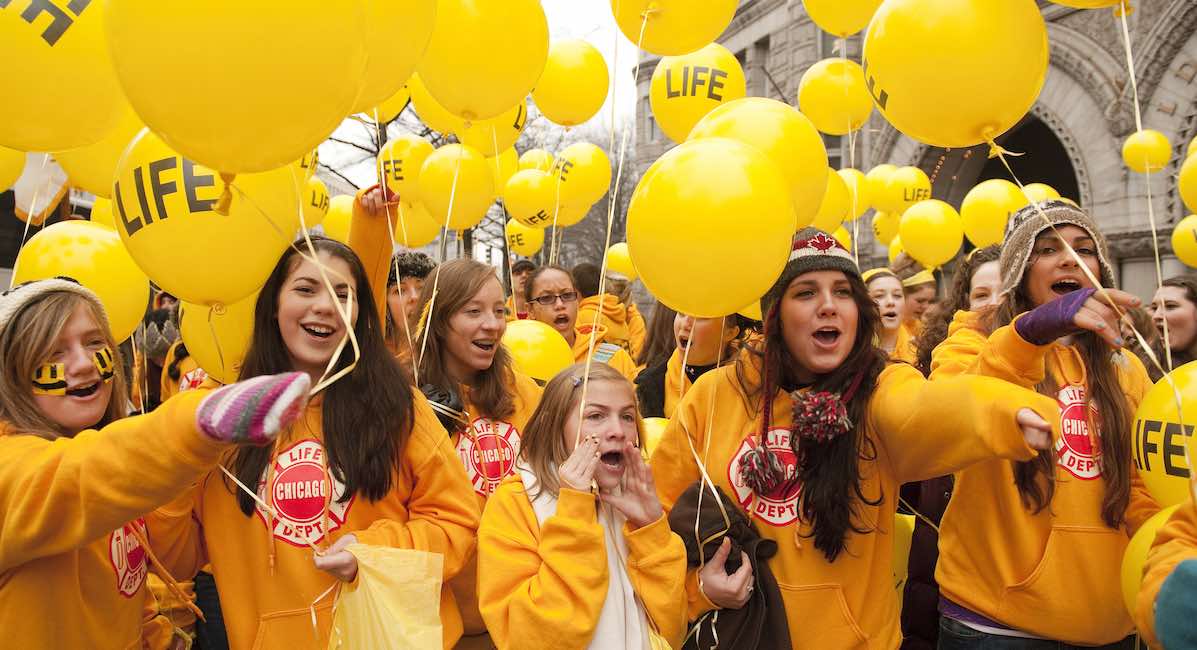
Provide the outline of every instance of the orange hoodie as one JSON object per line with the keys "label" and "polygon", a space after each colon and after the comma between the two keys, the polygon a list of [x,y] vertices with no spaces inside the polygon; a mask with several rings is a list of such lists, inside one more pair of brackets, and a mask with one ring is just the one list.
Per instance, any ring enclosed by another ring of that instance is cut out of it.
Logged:
{"label": "orange hoodie", "polygon": [[[602,325],[598,325],[596,330],[596,339],[594,351],[592,357],[596,361],[608,364],[629,380],[634,382],[638,371],[636,364],[626,350],[616,344],[606,341],[606,328]],[[585,361],[589,346],[590,333],[593,327],[588,323],[583,324],[579,321],[575,331],[575,338],[573,346],[573,351],[576,362],[580,363]]]}
{"label": "orange hoodie", "polygon": [[627,305],[630,346],[630,351],[633,358],[639,358],[642,351],[646,336],[647,329],[645,320],[634,303]]}
{"label": "orange hoodie", "polygon": [[[190,493],[146,518],[162,562],[178,577],[191,577],[208,561],[220,590],[221,604],[230,646],[235,649],[294,649],[312,647],[315,638],[308,607],[337,580],[314,567],[308,541],[325,548],[347,533],[354,533],[360,543],[421,550],[443,554],[445,580],[457,574],[473,547],[479,512],[449,438],[422,395],[416,392],[413,402],[414,425],[404,447],[398,470],[393,473],[390,493],[374,502],[359,494],[346,497],[344,484],[328,473],[322,426],[322,395],[310,401],[305,417],[279,438],[273,458],[256,489],[280,515],[274,518],[258,506],[252,516],[245,515],[238,506],[237,489],[219,470],[210,472]],[[442,589],[440,610],[446,648],[452,647],[462,632],[461,621],[451,591]],[[316,605],[321,648],[328,644],[333,598],[327,597]]]}
{"label": "orange hoodie", "polygon": [[[1056,442],[1056,489],[1051,505],[1036,514],[1024,506],[1014,482],[1014,465],[996,459],[961,470],[956,476],[954,494],[942,520],[936,576],[943,596],[974,612],[1023,632],[1072,644],[1097,645],[1120,641],[1134,630],[1120,592],[1120,564],[1131,534],[1160,508],[1146,490],[1132,462],[1131,494],[1124,528],[1111,530],[1100,517],[1105,488],[1100,469],[1100,453],[1093,454],[1097,431],[1088,431],[1085,370],[1073,348],[1056,343],[1037,347],[1020,338],[1012,325],[1000,328],[986,339],[963,325],[967,317],[953,323],[954,331],[933,355],[933,379],[937,381],[964,372],[1010,381],[1010,391],[1037,386],[1047,378],[1063,387],[1057,393],[1063,435]],[[1151,383],[1136,356],[1119,352],[1118,375],[1132,413]]]}
{"label": "orange hoodie", "polygon": [[582,299],[579,305],[576,323],[579,326],[587,326],[594,323],[596,311],[600,310],[598,324],[606,328],[606,340],[626,349],[635,357],[632,342],[633,341],[628,309],[615,295],[603,293],[601,303],[599,295]]}
{"label": "orange hoodie", "polygon": [[[931,383],[909,364],[891,364],[879,377],[868,406],[865,434],[872,443],[873,459],[860,461],[861,490],[875,505],[857,502],[855,522],[872,530],[866,534],[848,533],[845,549],[835,562],[828,562],[809,537],[812,527],[798,517],[800,485],[787,486],[767,495],[756,495],[737,477],[740,460],[751,447],[761,425],[760,409],[742,392],[734,363],[703,374],[683,399],[652,456],[651,465],[661,502],[667,510],[700,475],[695,454],[703,458],[710,477],[753,519],[761,535],[778,543],[778,554],[769,561],[784,603],[794,649],[897,648],[901,641],[898,594],[893,590],[893,525],[899,485],[949,473],[964,466],[994,457],[1028,459],[1034,456],[1015,421],[1016,411],[1027,406],[1050,421],[1059,416],[1055,400],[984,377],[966,377]],[[796,471],[796,458],[791,446],[792,397],[780,390],[773,397],[773,418],[764,442],[784,464],[790,476]],[[690,619],[714,607],[698,588],[696,571],[690,571],[687,586]],[[745,356],[747,381],[759,383],[758,360]]]}
{"label": "orange hoodie", "polygon": [[146,531],[142,516],[175,497],[209,469],[227,447],[198,432],[194,416],[203,395],[189,394],[170,400],[148,415],[126,418],[102,428],[51,441],[36,436],[12,434],[0,423],[0,629],[5,647],[115,649],[142,648],[144,623],[158,609],[145,585],[149,562],[133,528]]}
{"label": "orange hoodie", "polygon": [[1144,567],[1143,579],[1137,599],[1135,617],[1140,633],[1151,648],[1160,648],[1161,644],[1156,636],[1155,623],[1155,601],[1163,584],[1179,563],[1197,557],[1197,506],[1191,498],[1182,503],[1156,535]]}

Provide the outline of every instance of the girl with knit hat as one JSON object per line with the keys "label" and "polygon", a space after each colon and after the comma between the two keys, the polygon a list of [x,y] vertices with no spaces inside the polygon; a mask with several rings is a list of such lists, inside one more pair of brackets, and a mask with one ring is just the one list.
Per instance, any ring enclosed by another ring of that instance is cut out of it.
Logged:
{"label": "girl with knit hat", "polygon": [[125,418],[128,401],[125,375],[104,309],[95,294],[70,279],[57,278],[22,284],[0,295],[0,623],[6,646],[26,648],[96,648],[165,647],[173,631],[145,619],[157,609],[144,584],[151,564],[166,579],[155,552],[166,548],[160,539],[150,549],[143,516],[185,490],[237,444],[267,444],[302,413],[309,389],[309,378],[299,372],[260,377],[212,392],[197,392],[168,401],[150,414]]}
{"label": "girl with knit hat", "polygon": [[386,290],[385,336],[388,348],[406,364],[410,366],[410,342],[414,339],[414,335],[409,329],[409,323],[414,319],[412,314],[417,309],[425,280],[435,269],[436,264],[428,255],[417,251],[402,251],[394,254],[388,267]]}
{"label": "girl with knit hat", "polygon": [[[312,237],[316,260],[307,254],[304,240],[284,252],[259,293],[255,308],[253,333],[240,371],[243,378],[289,369],[303,371],[316,383],[328,373],[347,372],[316,395],[298,423],[287,429],[272,448],[244,449],[223,459],[236,481],[218,471],[207,474],[189,495],[155,512],[149,520],[152,537],[164,545],[163,559],[178,575],[189,576],[210,561],[219,591],[229,643],[233,649],[310,647],[315,639],[324,647],[331,633],[332,587],[355,579],[358,561],[346,548],[355,543],[421,550],[441,554],[445,581],[459,573],[473,545],[479,511],[447,435],[426,400],[411,387],[410,378],[383,340],[381,297],[389,254],[381,191],[369,190],[354,203],[354,248],[368,252],[369,268],[352,249],[332,239]],[[450,590],[441,592],[440,613],[446,647],[453,647],[462,632],[461,619]],[[374,251],[357,239],[359,233],[382,245]],[[360,351],[356,361],[350,329]]]}
{"label": "girl with knit hat", "polygon": [[[668,511],[703,472],[735,502],[723,505],[740,508],[756,523],[761,536],[777,543],[777,553],[768,563],[780,591],[793,648],[896,648],[900,645],[899,602],[892,580],[893,533],[900,484],[933,477],[994,457],[1025,461],[1050,445],[1052,421],[1059,413],[1052,399],[984,377],[963,377],[953,381],[929,382],[910,364],[889,364],[872,342],[879,316],[849,252],[828,234],[807,228],[796,235],[790,259],[772,289],[763,297],[764,339],[743,348],[735,363],[709,372],[686,394],[650,461],[662,504]],[[709,623],[711,610],[743,607],[758,584],[714,561],[689,572],[686,584],[689,619]]]}
{"label": "girl with knit hat", "polygon": [[1097,295],[1090,275],[1109,288],[1114,280],[1103,236],[1087,214],[1067,202],[1051,201],[1022,209],[1011,217],[1001,255],[1001,299],[983,331],[958,326],[932,356],[933,379],[987,375],[1036,392],[1059,402],[1061,435],[1052,449],[1030,459],[990,460],[957,472],[953,497],[940,525],[940,556],[935,574],[941,590],[940,648],[980,648],[993,641],[1020,648],[1095,646],[1115,648],[1133,647],[1133,626],[1121,597],[1119,567],[1130,535],[1159,508],[1140,481],[1131,454],[1132,414],[1151,383],[1139,359],[1123,350],[1118,317],[1109,300],[1122,309],[1138,305],[1138,298],[1110,288]]}
{"label": "girl with knit hat", "polygon": [[913,356],[911,349],[909,331],[904,325],[907,321],[905,296],[901,282],[893,272],[886,268],[876,268],[865,272],[862,276],[870,297],[876,305],[880,318],[879,326],[875,334],[878,348],[892,358],[900,360],[910,360]]}
{"label": "girl with knit hat", "polygon": [[698,318],[677,312],[673,321],[674,350],[665,362],[646,369],[635,379],[644,417],[671,418],[682,398],[699,377],[716,367],[733,361],[741,341],[751,327],[751,321],[737,313],[721,318]]}

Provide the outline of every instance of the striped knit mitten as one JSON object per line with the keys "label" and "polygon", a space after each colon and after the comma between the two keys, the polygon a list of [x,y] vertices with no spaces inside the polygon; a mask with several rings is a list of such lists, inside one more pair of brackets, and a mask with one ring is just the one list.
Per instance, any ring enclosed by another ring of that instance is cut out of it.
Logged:
{"label": "striped knit mitten", "polygon": [[203,399],[196,415],[198,428],[213,439],[222,442],[262,445],[270,442],[300,416],[307,402],[311,380],[308,374],[299,372],[288,372],[280,374],[259,376],[220,388]]}

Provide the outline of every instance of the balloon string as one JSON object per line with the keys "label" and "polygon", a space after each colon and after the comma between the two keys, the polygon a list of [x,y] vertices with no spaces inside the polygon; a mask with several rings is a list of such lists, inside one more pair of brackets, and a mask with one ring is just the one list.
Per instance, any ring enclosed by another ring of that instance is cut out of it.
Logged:
{"label": "balloon string", "polygon": [[[556,265],[558,253],[558,239],[557,235],[558,223],[558,219],[560,208],[560,192],[562,180],[561,175],[564,167],[558,165],[557,154],[554,154],[554,159],[553,166],[555,181],[555,196],[553,212],[552,231],[552,236],[550,240],[550,246],[549,265]],[[567,137],[570,129],[567,125],[563,139]]]}
{"label": "balloon string", "polygon": [[207,322],[212,340],[214,341],[220,367],[222,372],[222,376],[227,376],[227,371],[230,370],[226,365],[220,338],[215,328],[214,319],[216,309],[215,306],[208,307]]}
{"label": "balloon string", "polygon": [[[505,244],[503,248],[505,261],[508,272],[509,285],[512,307],[512,319],[518,319],[518,299],[516,295],[516,289],[513,270],[514,264],[512,257],[511,242],[507,235],[507,230],[510,218],[505,206],[505,197],[499,203],[503,216],[503,232]],[[492,142],[496,153],[493,158],[496,170],[500,173],[495,176],[501,178],[501,169],[497,143],[497,135],[492,128]],[[501,191],[497,187],[495,191]]]}
{"label": "balloon string", "polygon": [[[248,495],[274,519],[278,519],[279,517],[277,510],[264,500],[255,492],[248,487],[222,464],[218,464],[218,468],[244,492]],[[313,551],[320,552],[321,549],[314,544],[306,533],[296,530],[304,536],[304,541]]]}
{"label": "balloon string", "polygon": [[[427,343],[430,327],[430,323],[424,321],[425,317],[430,321],[439,291],[439,279],[443,265],[446,260],[442,259],[435,269],[433,287],[428,303],[421,317],[421,324],[416,335],[421,338],[420,352],[416,359],[416,366],[420,366],[427,347]],[[449,225],[454,205],[461,164],[462,152],[458,151],[450,193],[449,202],[441,232],[442,244],[447,240]]]}
{"label": "balloon string", "polygon": [[1127,15],[1130,11],[1127,0],[1120,0],[1119,6],[1115,8],[1115,14],[1120,20],[1124,48],[1128,70],[1129,81],[1131,86],[1135,120],[1137,132],[1143,130],[1141,111],[1137,87],[1137,81],[1128,24]]}
{"label": "balloon string", "polygon": [[[18,253],[15,260],[10,278],[9,290],[15,285],[15,281],[18,276],[18,270],[20,259],[20,252],[28,240],[28,233],[30,229],[36,207],[38,196],[42,188],[42,184],[37,184],[34,188],[28,210],[26,212],[26,216],[21,241],[21,245],[18,249]],[[42,161],[38,176],[45,168],[50,158],[49,154],[42,154]]]}

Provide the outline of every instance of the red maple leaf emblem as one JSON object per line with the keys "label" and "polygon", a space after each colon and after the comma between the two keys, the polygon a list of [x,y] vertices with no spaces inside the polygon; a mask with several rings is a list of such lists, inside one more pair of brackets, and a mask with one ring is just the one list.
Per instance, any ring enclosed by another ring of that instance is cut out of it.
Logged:
{"label": "red maple leaf emblem", "polygon": [[836,247],[840,246],[839,242],[833,238],[821,232],[814,236],[800,241],[795,245],[794,249],[813,248],[819,251],[824,252]]}

